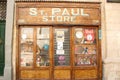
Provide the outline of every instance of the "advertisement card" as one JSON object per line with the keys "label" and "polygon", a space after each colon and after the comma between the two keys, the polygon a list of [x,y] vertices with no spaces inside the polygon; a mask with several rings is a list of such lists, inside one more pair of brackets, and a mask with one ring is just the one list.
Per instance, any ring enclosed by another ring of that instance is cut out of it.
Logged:
{"label": "advertisement card", "polygon": [[57,49],[63,49],[63,42],[57,42]]}
{"label": "advertisement card", "polygon": [[64,54],[64,50],[56,50],[56,54]]}
{"label": "advertisement card", "polygon": [[56,34],[56,42],[64,42],[64,31],[57,31]]}

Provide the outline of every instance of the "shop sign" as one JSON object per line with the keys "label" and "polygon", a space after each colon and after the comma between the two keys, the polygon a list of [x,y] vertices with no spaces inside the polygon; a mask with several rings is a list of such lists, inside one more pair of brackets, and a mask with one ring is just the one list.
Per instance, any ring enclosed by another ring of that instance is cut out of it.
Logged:
{"label": "shop sign", "polygon": [[65,23],[70,24],[99,24],[99,13],[98,9],[81,8],[19,8],[19,18],[18,23],[26,23],[30,24],[28,23],[33,24],[31,23],[35,24],[33,23],[38,24],[61,24]]}
{"label": "shop sign", "polygon": [[42,17],[42,21],[45,22],[51,21],[54,22],[54,21],[61,22],[67,22],[65,21],[70,22],[75,22],[77,16],[82,16],[87,17],[90,15],[86,13],[84,13],[84,9],[80,8],[75,8],[77,9],[71,8],[73,9],[62,8],[64,9],[58,8],[52,8],[51,11],[51,15],[47,14],[49,13],[44,10],[42,10],[38,11],[37,8],[30,8],[29,10],[29,14],[32,16],[36,16],[40,14]]}

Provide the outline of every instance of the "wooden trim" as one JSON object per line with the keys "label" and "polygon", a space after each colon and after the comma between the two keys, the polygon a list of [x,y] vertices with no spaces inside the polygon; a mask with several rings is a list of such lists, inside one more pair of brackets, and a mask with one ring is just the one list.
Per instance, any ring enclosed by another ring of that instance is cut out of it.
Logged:
{"label": "wooden trim", "polygon": [[37,28],[33,28],[33,68],[36,68],[36,58],[37,46]]}
{"label": "wooden trim", "polygon": [[72,47],[70,48],[72,48],[71,53],[72,51],[72,80],[76,80],[75,79],[74,73],[75,75],[74,68],[74,59],[75,61],[74,57],[75,59],[74,52],[74,31],[75,27],[73,25],[72,31],[72,35],[71,33],[72,37],[72,42],[71,43]]}
{"label": "wooden trim", "polygon": [[[53,3],[45,2],[33,2],[28,4],[28,2],[23,2],[19,3],[16,3],[16,7],[17,6],[20,8],[28,8],[32,6],[40,8],[44,7],[42,8],[54,8],[52,7],[56,8],[60,7],[61,8],[67,7],[68,8],[78,8],[76,7],[83,8],[91,8],[96,9],[100,8],[100,3],[76,3],[66,2],[68,3],[60,2],[51,2]],[[66,6],[66,4],[67,4],[67,5]]]}
{"label": "wooden trim", "polygon": [[[102,80],[103,71],[102,68],[103,67],[102,60],[102,52],[101,43],[101,39],[99,39],[98,42],[99,48],[98,46],[99,50],[99,54],[100,52],[99,57],[99,73],[100,71],[99,76],[100,80]],[[99,30],[101,30],[101,27],[99,25]],[[101,33],[101,35],[102,35],[102,34]]]}
{"label": "wooden trim", "polygon": [[60,1],[56,0],[15,0],[16,4],[17,3],[30,2],[28,3],[38,2],[51,3],[97,3],[95,4],[100,3],[102,2],[100,1],[92,1],[86,0],[88,1],[80,0],[82,1],[78,0],[58,0]]}
{"label": "wooden trim", "polygon": [[19,60],[19,54],[18,56],[19,52],[19,34],[20,32],[19,27],[16,27],[16,36],[17,34],[16,39],[16,80],[19,79],[19,62],[18,64]]}
{"label": "wooden trim", "polygon": [[[16,24],[16,80],[19,79],[20,73],[19,73],[20,71],[19,71],[19,41],[21,41],[19,40],[20,32],[21,32],[20,28],[18,24]],[[16,22],[15,23],[17,23],[18,17],[19,14],[18,14],[18,7],[16,6],[15,8],[16,8]],[[17,14],[18,14],[18,15]]]}
{"label": "wooden trim", "polygon": [[19,67],[20,63],[19,60],[20,62],[20,41],[21,33],[20,35],[21,31],[21,27],[19,25],[18,30],[18,38],[17,36],[18,42],[18,48],[17,61],[18,61],[17,64],[17,68],[15,68],[19,71],[17,71],[18,73],[17,74],[19,79],[20,77],[20,65]]}

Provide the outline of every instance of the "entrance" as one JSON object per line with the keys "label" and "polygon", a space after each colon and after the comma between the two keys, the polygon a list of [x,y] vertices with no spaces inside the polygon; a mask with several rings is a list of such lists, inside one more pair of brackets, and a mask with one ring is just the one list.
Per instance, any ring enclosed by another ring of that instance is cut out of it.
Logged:
{"label": "entrance", "polygon": [[99,57],[100,53],[99,53],[98,34],[98,27],[96,26],[50,26],[19,26],[19,35],[18,33],[19,38],[18,42],[19,46],[18,45],[17,64],[17,80],[99,80],[99,74],[98,76],[99,70]]}

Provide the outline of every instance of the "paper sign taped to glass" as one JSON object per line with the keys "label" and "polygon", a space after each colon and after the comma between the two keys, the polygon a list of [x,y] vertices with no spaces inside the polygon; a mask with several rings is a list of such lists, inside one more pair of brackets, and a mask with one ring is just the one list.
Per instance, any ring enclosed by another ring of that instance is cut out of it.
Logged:
{"label": "paper sign taped to glass", "polygon": [[56,50],[56,54],[64,54],[64,50]]}
{"label": "paper sign taped to glass", "polygon": [[63,42],[57,42],[57,49],[63,49]]}
{"label": "paper sign taped to glass", "polygon": [[64,42],[64,31],[57,31],[56,34],[56,42]]}

